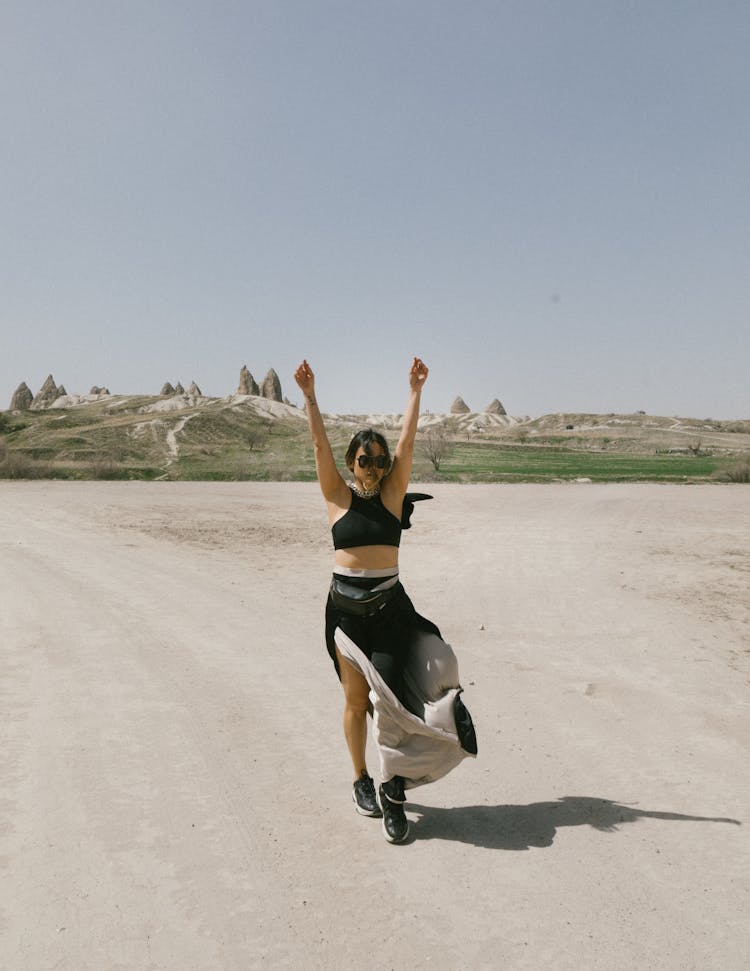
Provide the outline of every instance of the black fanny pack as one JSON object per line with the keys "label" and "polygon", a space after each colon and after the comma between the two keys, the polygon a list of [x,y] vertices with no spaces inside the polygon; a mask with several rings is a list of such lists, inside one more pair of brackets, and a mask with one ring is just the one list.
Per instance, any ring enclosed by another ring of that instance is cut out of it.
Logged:
{"label": "black fanny pack", "polygon": [[398,583],[386,589],[375,591],[362,588],[346,582],[342,577],[334,574],[331,584],[329,594],[334,605],[340,611],[354,616],[367,617],[374,616],[384,609],[390,601],[398,587]]}

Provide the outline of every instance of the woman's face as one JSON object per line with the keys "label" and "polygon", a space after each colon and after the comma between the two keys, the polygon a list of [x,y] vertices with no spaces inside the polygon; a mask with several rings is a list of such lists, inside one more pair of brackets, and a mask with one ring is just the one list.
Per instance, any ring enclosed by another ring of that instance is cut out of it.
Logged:
{"label": "woman's face", "polygon": [[[363,489],[374,490],[379,484],[387,471],[387,467],[379,468],[377,462],[379,457],[385,457],[384,449],[376,442],[371,442],[369,446],[369,457],[362,445],[358,448],[354,458],[353,473],[356,481]],[[364,457],[362,461],[364,465],[360,463],[360,456]]]}

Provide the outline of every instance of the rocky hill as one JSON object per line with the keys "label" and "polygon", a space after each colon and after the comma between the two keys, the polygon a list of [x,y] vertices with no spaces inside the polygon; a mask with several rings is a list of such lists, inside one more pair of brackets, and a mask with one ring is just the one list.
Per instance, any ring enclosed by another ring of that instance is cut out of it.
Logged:
{"label": "rocky hill", "polygon": [[[304,411],[283,399],[279,378],[272,369],[259,385],[243,366],[237,392],[218,399],[203,396],[194,381],[186,392],[180,383],[164,383],[161,394],[149,396],[113,395],[97,385],[87,394],[66,394],[50,375],[36,396],[24,384],[14,393],[12,410],[0,413],[0,477],[26,477],[194,479],[253,479],[308,480],[316,475]],[[525,460],[560,454],[713,457],[717,460],[750,454],[750,421],[724,422],[644,415],[602,415],[559,413],[535,418],[509,416],[497,398],[482,413],[473,411],[458,397],[448,414],[421,414],[414,480],[441,474],[468,481],[482,469],[496,469],[502,455],[523,453]],[[341,457],[353,432],[363,426],[377,427],[394,443],[403,420],[400,414],[325,415],[326,425],[336,454]],[[448,462],[435,462],[434,446]],[[713,466],[703,463],[703,474]]]}

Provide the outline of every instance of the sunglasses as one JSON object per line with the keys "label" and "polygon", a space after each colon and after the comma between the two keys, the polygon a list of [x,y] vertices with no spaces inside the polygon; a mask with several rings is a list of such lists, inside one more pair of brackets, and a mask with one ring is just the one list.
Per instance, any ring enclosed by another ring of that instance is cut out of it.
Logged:
{"label": "sunglasses", "polygon": [[384,469],[386,466],[388,461],[386,455],[370,456],[362,454],[358,456],[357,461],[359,467],[364,469],[373,465],[379,469]]}

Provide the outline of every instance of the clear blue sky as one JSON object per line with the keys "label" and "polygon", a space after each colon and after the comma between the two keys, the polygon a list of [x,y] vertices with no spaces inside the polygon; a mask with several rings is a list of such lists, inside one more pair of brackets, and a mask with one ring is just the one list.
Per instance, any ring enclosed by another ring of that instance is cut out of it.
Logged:
{"label": "clear blue sky", "polygon": [[750,417],[748,367],[750,289],[750,5],[744,0],[568,0],[377,0],[152,1],[3,0],[0,12],[0,408],[23,379],[36,391],[49,372],[72,393],[100,383],[117,392],[157,392],[164,381],[198,382],[205,394],[233,392],[242,363],[259,379],[274,366],[290,399],[301,400],[291,374],[303,355],[313,364],[324,411],[402,411],[410,357],[419,353],[432,369],[423,407],[443,412],[458,393],[477,411],[498,396],[512,414],[540,415],[552,411],[631,411],[722,418]]}

